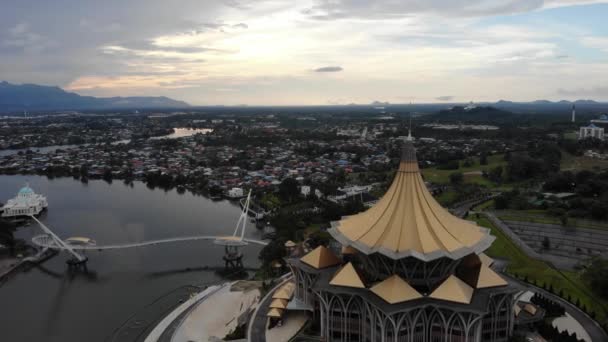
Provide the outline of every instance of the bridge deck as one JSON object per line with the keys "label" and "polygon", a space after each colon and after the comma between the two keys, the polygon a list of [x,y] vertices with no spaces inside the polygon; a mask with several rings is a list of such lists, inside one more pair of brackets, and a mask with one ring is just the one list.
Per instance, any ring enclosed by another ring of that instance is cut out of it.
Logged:
{"label": "bridge deck", "polygon": [[[151,246],[159,244],[182,242],[202,240],[215,240],[222,237],[212,236],[191,236],[187,237],[179,237],[130,243],[126,243],[105,245],[70,245],[71,248],[75,250],[103,250],[120,249],[142,247]],[[45,247],[55,249],[64,249],[64,247],[59,245],[48,235],[39,235],[32,238],[32,242],[39,247]],[[262,246],[267,245],[267,242],[254,239],[248,239],[244,238],[242,241],[246,244],[250,243]]]}

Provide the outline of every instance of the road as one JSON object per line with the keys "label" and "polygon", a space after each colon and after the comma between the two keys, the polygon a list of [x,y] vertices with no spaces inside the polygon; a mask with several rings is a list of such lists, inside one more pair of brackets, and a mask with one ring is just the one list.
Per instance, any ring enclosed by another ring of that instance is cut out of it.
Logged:
{"label": "road", "polygon": [[599,324],[592,319],[574,305],[565,300],[560,297],[540,288],[531,285],[503,273],[503,275],[507,277],[512,281],[517,282],[530,291],[539,293],[546,297],[563,305],[567,313],[568,313],[583,326],[591,338],[593,342],[608,342],[608,335],[599,325]]}

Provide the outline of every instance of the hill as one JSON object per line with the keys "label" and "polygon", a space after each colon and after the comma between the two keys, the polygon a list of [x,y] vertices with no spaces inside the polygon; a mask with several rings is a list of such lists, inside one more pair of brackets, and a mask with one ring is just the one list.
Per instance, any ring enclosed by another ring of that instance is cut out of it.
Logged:
{"label": "hill", "polygon": [[187,103],[162,96],[160,97],[117,97],[101,98],[89,96],[82,96],[75,93],[68,92],[56,86],[44,86],[32,84],[26,84],[18,85],[5,82],[0,82],[0,112],[41,111],[66,110],[86,110],[128,109],[163,108],[179,108],[190,107]]}

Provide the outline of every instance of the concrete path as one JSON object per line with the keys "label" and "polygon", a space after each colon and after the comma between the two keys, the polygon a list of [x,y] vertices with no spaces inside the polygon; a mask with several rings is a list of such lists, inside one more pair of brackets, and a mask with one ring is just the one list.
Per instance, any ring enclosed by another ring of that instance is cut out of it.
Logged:
{"label": "concrete path", "polygon": [[306,312],[300,311],[286,311],[283,320],[283,326],[276,326],[269,330],[267,330],[265,334],[266,338],[266,342],[283,342],[288,341],[294,336],[303,328],[306,323],[308,319]]}
{"label": "concrete path", "polygon": [[229,333],[235,329],[239,324],[240,318],[250,312],[252,307],[256,306],[260,297],[260,292],[257,287],[237,288],[239,281],[223,287],[196,304],[194,308],[190,311],[177,328],[171,340],[173,342],[197,342],[220,341]]}
{"label": "concrete path", "polygon": [[582,339],[586,342],[593,342],[591,338],[587,332],[580,323],[576,320],[567,312],[566,315],[562,317],[557,318],[553,320],[552,325],[557,328],[561,332],[565,330],[570,334],[576,333],[578,339]]}
{"label": "concrete path", "polygon": [[163,334],[168,327],[182,314],[189,309],[198,302],[205,299],[208,296],[214,293],[222,288],[222,286],[212,286],[194,296],[185,302],[173,311],[158,324],[150,333],[143,342],[157,342]]}

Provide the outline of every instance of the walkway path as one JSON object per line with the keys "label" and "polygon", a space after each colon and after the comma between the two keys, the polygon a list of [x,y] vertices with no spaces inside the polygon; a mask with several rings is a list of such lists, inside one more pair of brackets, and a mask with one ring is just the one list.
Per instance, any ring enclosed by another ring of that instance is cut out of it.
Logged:
{"label": "walkway path", "polygon": [[180,323],[172,337],[171,341],[175,342],[194,341],[220,341],[229,333],[241,324],[246,323],[249,314],[259,301],[260,297],[259,285],[252,282],[240,281],[225,286],[196,304],[187,315]]}
{"label": "walkway path", "polygon": [[198,302],[218,291],[223,287],[221,286],[212,286],[194,296],[185,302],[163,319],[150,333],[144,342],[157,342],[169,326],[183,313],[189,309]]}
{"label": "walkway path", "polygon": [[281,282],[274,288],[268,292],[264,298],[260,301],[249,322],[247,337],[247,342],[266,342],[266,330],[267,320],[266,314],[269,308],[269,306],[272,300],[272,294],[281,286],[288,281],[292,280],[291,272],[279,278]]}

